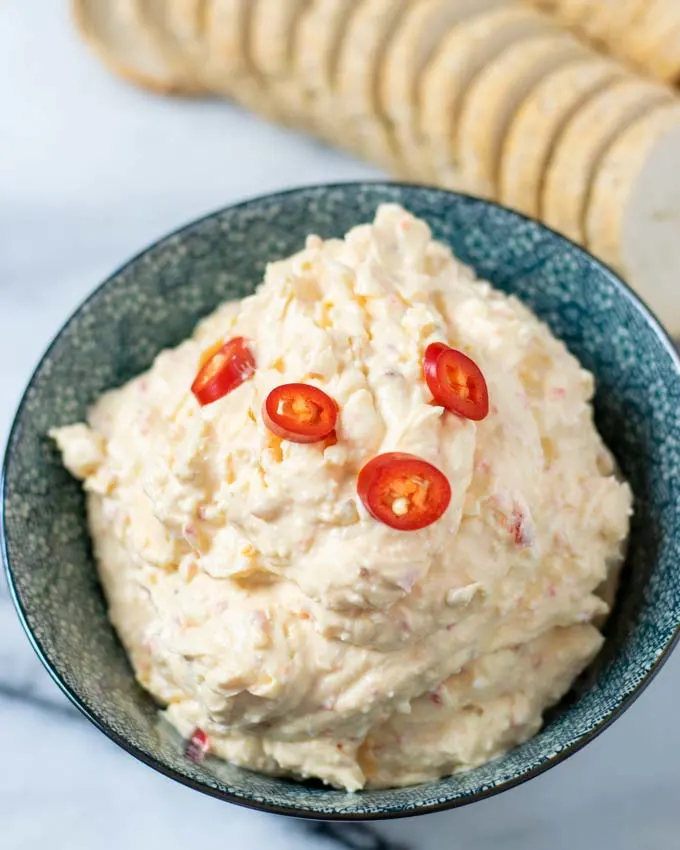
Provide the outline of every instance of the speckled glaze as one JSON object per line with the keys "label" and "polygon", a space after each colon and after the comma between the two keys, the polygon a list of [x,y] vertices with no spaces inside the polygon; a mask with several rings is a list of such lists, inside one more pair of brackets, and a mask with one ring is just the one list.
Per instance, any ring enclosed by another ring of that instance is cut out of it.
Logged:
{"label": "speckled glaze", "polygon": [[[361,819],[413,815],[464,804],[513,786],[564,759],[606,727],[635,697],[660,666],[678,636],[680,608],[680,364],[671,343],[650,314],[621,282],[584,252],[539,225],[489,203],[428,188],[380,183],[307,188],[250,201],[200,220],[149,248],[104,283],[65,325],[39,365],[19,409],[9,442],[3,476],[2,535],[5,564],[18,611],[34,648],[56,681],[90,720],[124,748],[153,767],[190,786],[229,801],[276,812],[326,819]],[[136,684],[124,653],[108,621],[89,544],[80,485],[70,478],[46,433],[50,426],[78,421],[102,391],[121,384],[148,367],[159,350],[178,343],[191,332],[196,322],[221,302],[250,293],[262,277],[266,262],[300,250],[308,233],[340,236],[354,224],[372,219],[379,202],[398,202],[429,222],[436,237],[450,244],[456,254],[499,288],[519,295],[597,376],[597,423],[635,491],[636,505],[627,569],[603,654],[537,736],[508,755],[481,768],[443,780],[409,788],[353,794],[258,775],[212,759],[199,766],[185,759],[179,736],[161,720],[152,699]]]}

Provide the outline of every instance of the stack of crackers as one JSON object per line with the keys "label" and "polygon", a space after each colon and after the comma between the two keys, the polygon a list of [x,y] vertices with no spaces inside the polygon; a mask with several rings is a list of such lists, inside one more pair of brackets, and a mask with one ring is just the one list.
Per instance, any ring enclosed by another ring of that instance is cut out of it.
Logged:
{"label": "stack of crackers", "polygon": [[271,119],[313,134],[365,157],[404,179],[436,184],[493,199],[540,220],[588,248],[625,276],[673,331],[680,334],[680,103],[674,86],[680,79],[680,0],[307,0],[72,0],[78,28],[103,61],[117,73],[154,91],[192,95],[221,94]]}
{"label": "stack of crackers", "polygon": [[680,79],[680,3],[676,0],[534,0],[536,5],[552,12],[560,22],[592,42],[597,48],[636,66],[646,75],[675,85]]}

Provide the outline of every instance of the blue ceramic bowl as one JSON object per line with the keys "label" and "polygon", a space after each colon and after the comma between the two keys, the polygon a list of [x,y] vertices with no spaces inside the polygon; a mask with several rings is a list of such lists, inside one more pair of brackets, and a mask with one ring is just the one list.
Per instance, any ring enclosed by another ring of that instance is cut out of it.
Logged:
{"label": "blue ceramic bowl", "polygon": [[[9,441],[2,482],[2,544],[9,582],[28,637],[53,678],[89,719],[118,744],[149,765],[191,787],[229,801],[269,811],[321,819],[361,819],[416,815],[472,802],[522,782],[566,758],[606,728],[638,695],[667,657],[678,636],[680,614],[680,364],[672,344],[655,319],[623,283],[586,253],[538,224],[489,203],[429,188],[378,183],[306,188],[253,200],[209,216],[154,244],[111,277],[70,318],[48,350],[32,378],[18,412]],[[379,202],[398,202],[429,222],[435,235],[497,287],[517,295],[543,318],[597,379],[596,423],[633,488],[637,500],[626,571],[602,655],[537,736],[504,757],[470,772],[410,788],[352,794],[251,773],[210,758],[200,766],[184,759],[181,739],[165,724],[151,698],[136,684],[124,652],[108,621],[89,542],[81,487],[66,473],[47,434],[49,426],[82,420],[89,405],[106,389],[119,385],[148,367],[159,350],[179,343],[218,302],[247,295],[262,277],[266,262],[299,250],[309,232],[338,237],[355,224],[372,219]]]}

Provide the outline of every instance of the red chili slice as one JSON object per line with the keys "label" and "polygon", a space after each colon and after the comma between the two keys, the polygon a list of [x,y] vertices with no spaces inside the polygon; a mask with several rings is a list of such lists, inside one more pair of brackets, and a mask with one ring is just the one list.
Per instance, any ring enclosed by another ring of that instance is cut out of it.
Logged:
{"label": "red chili slice", "polygon": [[198,373],[191,387],[192,392],[202,406],[213,403],[228,394],[252,376],[256,368],[255,359],[244,337],[234,337],[222,345],[214,346],[205,352],[201,359]]}
{"label": "red chili slice", "polygon": [[439,520],[448,507],[451,497],[451,487],[445,475],[430,463],[413,455],[395,452],[382,454],[373,458],[360,470],[357,483],[357,491],[368,512],[377,520],[397,530],[408,531],[421,529]]}
{"label": "red chili slice", "polygon": [[333,399],[317,387],[302,383],[292,383],[279,386],[270,392],[264,404],[262,413],[265,425],[273,434],[290,441],[300,443],[309,443],[322,441],[334,432],[339,408]]}
{"label": "red chili slice", "polygon": [[488,390],[485,378],[476,363],[463,353],[442,343],[432,343],[426,348],[423,364],[423,370],[426,382],[437,404],[462,417],[475,421],[483,420],[488,414],[489,408]]}

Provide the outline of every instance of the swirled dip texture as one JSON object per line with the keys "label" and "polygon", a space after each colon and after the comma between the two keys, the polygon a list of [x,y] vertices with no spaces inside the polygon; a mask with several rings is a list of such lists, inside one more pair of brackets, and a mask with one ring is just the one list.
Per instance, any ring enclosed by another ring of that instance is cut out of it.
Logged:
{"label": "swirled dip texture", "polygon": [[[632,500],[592,422],[593,379],[523,304],[479,281],[413,216],[393,205],[380,207],[373,224],[355,227],[342,241],[309,237],[303,252],[270,265],[256,294],[218,309],[180,347],[160,354],[149,372],[99,399],[85,423],[54,430],[68,470],[85,482],[92,536],[111,615],[141,683],[166,709],[167,718],[186,736],[197,726],[209,735],[213,754],[256,770],[310,777],[348,789],[412,784],[484,763],[537,732],[544,709],[561,697],[602,646],[597,624],[608,610],[602,585],[614,586],[628,529]],[[454,495],[443,518],[419,532],[396,531],[370,517],[356,494],[357,472],[368,459],[387,451],[410,452],[432,463],[448,477]],[[261,422],[262,401],[276,385],[304,381],[320,387],[339,403],[337,443],[295,444],[272,436]],[[482,369],[489,387],[490,414],[477,424],[436,407],[422,377],[423,349],[435,340],[465,351]],[[248,338],[258,366],[254,376],[221,400],[201,408],[190,391],[202,352],[217,340],[238,335]]]}

